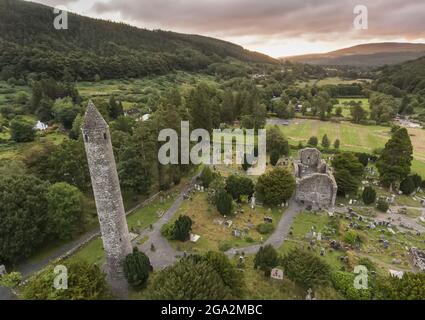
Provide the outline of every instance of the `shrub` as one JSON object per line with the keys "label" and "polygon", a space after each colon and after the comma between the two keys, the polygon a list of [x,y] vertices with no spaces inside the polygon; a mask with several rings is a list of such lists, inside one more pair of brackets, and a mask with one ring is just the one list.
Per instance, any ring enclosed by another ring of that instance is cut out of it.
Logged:
{"label": "shrub", "polygon": [[15,141],[16,142],[30,142],[34,140],[35,139],[35,135],[34,124],[26,120],[19,117],[15,117],[10,123],[11,139]]}
{"label": "shrub", "polygon": [[278,205],[289,200],[292,196],[295,190],[295,180],[293,174],[287,170],[282,168],[276,168],[260,176],[257,182],[256,187],[256,191],[260,200],[264,202],[264,204],[271,205]]}
{"label": "shrub", "polygon": [[192,230],[192,221],[190,217],[181,214],[175,222],[173,228],[173,239],[181,241],[185,241],[189,239],[190,235],[190,231]]}
{"label": "shrub", "polygon": [[362,195],[362,197],[364,204],[368,205],[374,203],[376,199],[376,192],[373,187],[369,186],[368,186],[364,188]]}
{"label": "shrub", "polygon": [[325,148],[325,149],[330,147],[330,141],[327,135],[328,134],[325,134],[322,139],[321,145],[322,143],[323,148]]}
{"label": "shrub", "polygon": [[415,183],[412,177],[410,176],[409,176],[400,183],[400,190],[404,193],[402,194],[408,195],[412,194],[416,189]]}
{"label": "shrub", "polygon": [[232,213],[233,205],[233,201],[232,196],[225,191],[226,190],[222,190],[217,193],[215,204],[216,202],[217,210],[223,215],[229,215]]}
{"label": "shrub", "polygon": [[318,286],[325,285],[330,281],[330,266],[321,259],[312,253],[304,250],[295,248],[285,255],[282,262],[284,268],[284,272],[286,276],[297,284],[305,288],[313,288]]}
{"label": "shrub", "polygon": [[225,188],[228,193],[236,200],[240,200],[241,196],[246,196],[250,197],[254,192],[254,184],[252,180],[250,178],[236,175],[230,175],[226,180],[226,184]]}
{"label": "shrub", "polygon": [[361,242],[361,240],[358,234],[353,230],[348,230],[344,235],[344,242],[345,242],[352,245],[360,244]]}
{"label": "shrub", "polygon": [[339,292],[346,298],[349,300],[371,300],[372,296],[370,289],[365,289],[359,290],[354,287],[354,280],[356,275],[352,273],[338,271],[332,273],[331,277],[332,283],[335,289]]}
{"label": "shrub", "polygon": [[307,143],[308,145],[312,146],[317,147],[318,143],[318,138],[314,136],[313,136],[311,137],[310,137]]}
{"label": "shrub", "polygon": [[264,271],[266,275],[270,274],[272,268],[276,267],[278,265],[279,261],[278,253],[272,245],[261,246],[254,259],[254,267],[255,269],[259,268],[260,270]]}
{"label": "shrub", "polygon": [[411,177],[414,183],[415,187],[416,188],[422,187],[421,186],[423,181],[421,176],[418,174],[413,174]]}
{"label": "shrub", "polygon": [[130,286],[135,289],[139,290],[143,288],[147,281],[150,273],[153,269],[151,265],[148,257],[142,252],[138,251],[138,247],[134,247],[133,252],[127,255],[124,262],[124,273],[127,280]]}
{"label": "shrub", "polygon": [[29,281],[28,285],[23,289],[23,298],[30,300],[99,300],[108,299],[111,297],[105,274],[100,269],[97,265],[82,261],[76,262],[65,262],[64,264],[68,272],[68,290],[58,290],[52,285],[57,274],[55,274],[52,267],[49,268]]}
{"label": "shrub", "polygon": [[275,166],[277,163],[280,157],[279,152],[278,150],[272,150],[270,156],[270,161],[271,165]]}
{"label": "shrub", "polygon": [[377,209],[381,211],[382,212],[387,212],[389,208],[389,203],[383,198],[379,198],[381,199],[378,199],[377,205]]}
{"label": "shrub", "polygon": [[210,184],[214,179],[214,175],[210,168],[211,167],[206,166],[203,170],[200,177],[201,181],[203,187],[208,188]]}
{"label": "shrub", "polygon": [[259,233],[264,235],[265,234],[269,234],[273,232],[275,228],[274,227],[272,224],[268,223],[262,223],[257,226],[257,228],[256,228]]}
{"label": "shrub", "polygon": [[233,298],[232,291],[224,282],[222,277],[208,261],[198,256],[191,256],[183,258],[173,265],[161,270],[153,280],[147,291],[150,299],[157,300],[225,300]]}

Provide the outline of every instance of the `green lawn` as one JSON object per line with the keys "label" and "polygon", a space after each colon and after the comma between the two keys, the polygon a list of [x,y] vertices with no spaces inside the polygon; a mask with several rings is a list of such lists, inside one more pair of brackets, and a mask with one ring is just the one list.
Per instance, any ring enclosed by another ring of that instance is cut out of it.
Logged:
{"label": "green lawn", "polygon": [[[219,250],[219,245],[225,244],[229,247],[242,247],[265,241],[269,235],[262,235],[256,230],[256,226],[264,222],[264,217],[269,216],[273,217],[273,224],[276,225],[281,217],[282,211],[275,207],[269,211],[267,208],[259,207],[252,209],[246,204],[241,206],[244,212],[234,216],[230,216],[224,219],[214,206],[208,203],[206,193],[197,192],[193,197],[192,201],[189,200],[185,201],[174,217],[173,222],[180,215],[187,215],[193,220],[192,232],[201,236],[200,240],[197,243],[176,241],[170,241],[171,245],[178,250],[192,252],[203,252],[211,250]],[[232,236],[232,229],[244,230],[250,223],[255,227],[249,229],[248,234],[239,238]],[[214,223],[216,219],[226,220],[230,219],[233,223],[230,228]]]}
{"label": "green lawn", "polygon": [[[341,149],[347,151],[372,153],[377,148],[383,148],[390,137],[390,128],[382,126],[368,126],[356,124],[347,121],[335,122],[305,119],[293,119],[289,126],[280,126],[280,128],[288,139],[291,145],[296,146],[301,142],[305,145],[311,136],[317,136],[320,142],[324,134],[327,134],[332,143],[338,138],[341,143]],[[420,174],[425,178],[425,150],[423,141],[425,141],[425,130],[419,129],[408,129],[411,135],[412,143],[414,147],[414,160],[412,163],[412,171]]]}
{"label": "green lawn", "polygon": [[337,108],[340,107],[342,108],[342,114],[344,117],[351,118],[351,106],[344,104],[350,102],[350,101],[361,102],[362,104],[363,109],[369,112],[370,112],[370,107],[368,98],[339,98],[338,100],[338,104],[334,106],[334,110],[333,108],[334,113]]}

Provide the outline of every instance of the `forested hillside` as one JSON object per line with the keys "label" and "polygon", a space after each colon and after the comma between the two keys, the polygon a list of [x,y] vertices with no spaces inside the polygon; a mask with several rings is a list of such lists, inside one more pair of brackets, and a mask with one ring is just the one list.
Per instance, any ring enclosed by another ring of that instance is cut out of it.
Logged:
{"label": "forested hillside", "polygon": [[75,14],[68,14],[68,30],[56,30],[53,25],[54,15],[52,8],[38,4],[15,0],[0,0],[0,77],[6,80],[12,77],[20,80],[32,73],[44,73],[59,80],[70,75],[76,79],[86,80],[136,77],[146,75],[164,73],[177,69],[191,71],[200,70],[215,62],[219,62],[228,57],[249,62],[277,62],[268,56],[246,50],[240,46],[227,42],[202,36],[181,34],[163,31],[150,31],[123,24],[83,17]]}
{"label": "forested hillside", "polygon": [[398,91],[403,91],[406,93],[410,93],[422,95],[425,95],[425,57],[423,57],[418,59],[393,66],[387,66],[381,69],[380,75],[374,85],[378,88],[389,88],[393,87],[393,90]]}

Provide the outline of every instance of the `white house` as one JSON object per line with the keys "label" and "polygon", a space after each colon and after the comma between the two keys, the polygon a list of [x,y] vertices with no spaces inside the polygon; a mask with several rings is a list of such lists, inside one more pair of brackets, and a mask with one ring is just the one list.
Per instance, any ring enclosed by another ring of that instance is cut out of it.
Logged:
{"label": "white house", "polygon": [[47,125],[44,123],[40,121],[37,121],[36,125],[34,126],[34,130],[44,131],[48,129],[48,125]]}

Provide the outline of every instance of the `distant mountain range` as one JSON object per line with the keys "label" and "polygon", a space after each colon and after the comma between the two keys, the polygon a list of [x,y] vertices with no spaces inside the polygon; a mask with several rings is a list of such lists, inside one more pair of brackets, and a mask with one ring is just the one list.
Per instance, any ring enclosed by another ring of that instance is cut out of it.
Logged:
{"label": "distant mountain range", "polygon": [[288,60],[292,62],[310,63],[310,64],[334,66],[347,66],[370,67],[396,64],[415,59],[425,56],[425,44],[407,43],[400,43],[388,42],[386,43],[374,43],[358,45],[322,54],[311,54],[285,57],[279,58],[282,60]]}

